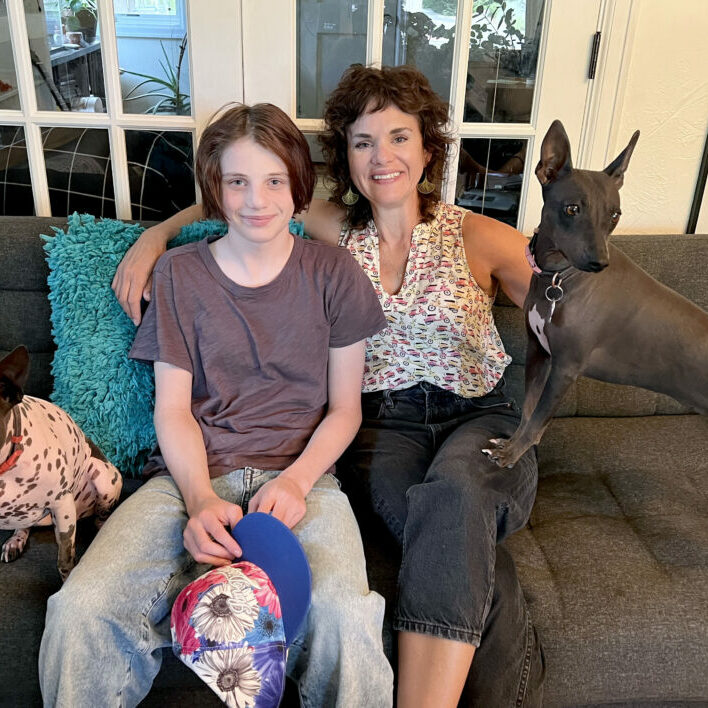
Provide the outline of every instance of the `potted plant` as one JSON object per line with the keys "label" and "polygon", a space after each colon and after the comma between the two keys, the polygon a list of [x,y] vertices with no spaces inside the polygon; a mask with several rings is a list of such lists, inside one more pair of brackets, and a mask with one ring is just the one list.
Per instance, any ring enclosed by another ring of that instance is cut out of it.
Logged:
{"label": "potted plant", "polygon": [[522,75],[521,57],[526,38],[524,34],[518,29],[513,9],[508,7],[505,0],[482,0],[476,5],[471,29],[470,44],[470,60],[487,62],[499,60],[501,68],[514,76]]}
{"label": "potted plant", "polygon": [[[173,68],[163,42],[160,43],[164,59],[159,62],[163,72],[163,76],[158,76],[121,69],[119,73],[135,76],[143,80],[130,89],[124,96],[124,101],[136,100],[148,97],[155,98],[156,102],[144,112],[153,113],[168,113],[178,115],[189,115],[191,110],[189,94],[183,93],[180,88],[181,69],[187,46],[187,35],[185,34],[180,42],[178,60]],[[143,92],[137,93],[142,87],[146,87]]]}
{"label": "potted plant", "polygon": [[64,26],[66,31],[81,31],[86,42],[93,42],[96,36],[98,21],[98,9],[96,0],[63,0],[62,14]]}

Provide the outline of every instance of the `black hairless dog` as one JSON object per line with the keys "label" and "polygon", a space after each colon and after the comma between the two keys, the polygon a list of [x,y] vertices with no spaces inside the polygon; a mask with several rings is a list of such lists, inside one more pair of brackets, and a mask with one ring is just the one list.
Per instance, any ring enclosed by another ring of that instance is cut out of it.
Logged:
{"label": "black hairless dog", "polygon": [[708,414],[708,313],[654,279],[606,241],[620,218],[619,189],[640,132],[635,132],[625,150],[603,171],[577,170],[572,167],[569,142],[562,124],[556,119],[544,138],[536,174],[542,186],[544,204],[541,223],[526,253],[534,271],[524,308],[527,328],[526,387],[521,425],[510,439],[493,439],[485,453],[501,467],[512,466],[530,446],[537,444],[568,387],[581,375],[615,383],[639,386],[669,395],[699,412]]}

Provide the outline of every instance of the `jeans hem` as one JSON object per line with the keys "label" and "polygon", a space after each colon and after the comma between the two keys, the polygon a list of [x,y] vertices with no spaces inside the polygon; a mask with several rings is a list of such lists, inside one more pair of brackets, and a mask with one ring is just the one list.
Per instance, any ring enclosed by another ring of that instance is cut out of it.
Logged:
{"label": "jeans hem", "polygon": [[396,618],[393,624],[395,631],[406,631],[430,635],[440,638],[458,641],[470,644],[475,647],[479,647],[481,640],[481,633],[469,630],[432,623],[408,619]]}

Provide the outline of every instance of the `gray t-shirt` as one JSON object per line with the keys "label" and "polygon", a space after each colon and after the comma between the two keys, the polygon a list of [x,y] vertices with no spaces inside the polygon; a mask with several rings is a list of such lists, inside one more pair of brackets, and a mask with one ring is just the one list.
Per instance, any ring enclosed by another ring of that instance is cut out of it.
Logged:
{"label": "gray t-shirt", "polygon": [[[328,348],[346,346],[370,336],[387,325],[370,280],[346,250],[295,238],[291,254],[280,274],[268,284],[253,288],[240,286],[227,277],[215,262],[207,244],[217,237],[210,238],[170,250],[159,259],[154,272],[151,302],[140,325],[130,354],[131,358],[169,363],[193,374],[191,410],[203,433],[211,477],[247,466],[270,470],[284,469],[300,455],[326,411]],[[160,450],[154,450],[143,471],[146,477],[167,472]]]}

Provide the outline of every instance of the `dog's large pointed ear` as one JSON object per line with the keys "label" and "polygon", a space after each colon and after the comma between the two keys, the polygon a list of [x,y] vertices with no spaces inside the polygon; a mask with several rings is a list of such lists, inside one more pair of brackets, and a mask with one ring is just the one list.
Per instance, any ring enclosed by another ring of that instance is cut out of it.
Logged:
{"label": "dog's large pointed ear", "polygon": [[29,355],[25,346],[21,345],[16,348],[0,361],[0,377],[4,377],[17,387],[23,390],[27,381],[29,370]]}
{"label": "dog's large pointed ear", "polygon": [[626,148],[619,154],[617,158],[604,169],[604,173],[611,177],[615,182],[617,189],[622,188],[624,175],[640,134],[639,130],[635,131]]}
{"label": "dog's large pointed ear", "polygon": [[572,165],[570,145],[566,132],[561,122],[556,119],[552,123],[543,140],[541,147],[540,159],[535,171],[540,184],[545,185],[570,172]]}

